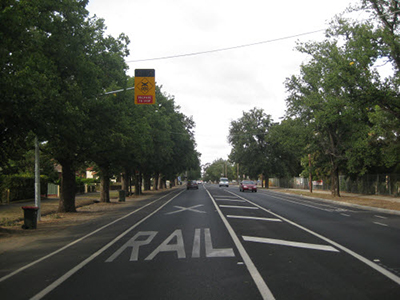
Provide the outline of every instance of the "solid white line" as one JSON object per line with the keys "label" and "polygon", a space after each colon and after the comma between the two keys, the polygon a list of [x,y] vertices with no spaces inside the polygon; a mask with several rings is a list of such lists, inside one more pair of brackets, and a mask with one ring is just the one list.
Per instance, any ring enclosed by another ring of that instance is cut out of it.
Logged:
{"label": "solid white line", "polygon": [[312,244],[300,242],[287,241],[283,240],[266,238],[254,237],[246,236],[242,236],[242,237],[245,241],[261,243],[272,244],[286,246],[301,248],[317,250],[336,252],[340,252],[338,250],[333,247],[328,245],[324,245]]}
{"label": "solid white line", "polygon": [[374,224],[382,226],[388,227],[388,225],[383,223],[377,222],[373,222]]}
{"label": "solid white line", "polygon": [[228,218],[244,219],[255,220],[267,221],[276,222],[282,222],[282,220],[275,218],[266,218],[260,217],[244,216],[231,215],[227,215]]}
{"label": "solid white line", "polygon": [[219,207],[228,208],[233,208],[248,209],[252,209],[256,210],[259,208],[255,207],[241,206],[225,205],[219,205]]}
{"label": "solid white line", "polygon": [[327,242],[337,248],[345,252],[359,260],[374,269],[390,279],[400,285],[400,277],[380,266],[372,261],[341,245],[328,238],[321,235],[305,227],[294,222],[268,210],[257,204],[249,200],[242,197],[238,196],[239,197],[267,212],[277,217],[282,219],[282,220],[307,232]]}
{"label": "solid white line", "polygon": [[215,200],[207,189],[206,190],[223,222],[227,229],[241,256],[243,260],[259,291],[261,295],[264,300],[274,300],[275,298],[269,288],[266,284],[261,275],[252,261],[250,257],[244,248],[238,237],[220,209]]}
{"label": "solid white line", "polygon": [[126,218],[135,213],[156,202],[164,198],[170,194],[171,193],[168,193],[160,198],[153,201],[133,211],[122,217],[111,222],[80,238],[55,251],[37,260],[32,262],[9,274],[1,278],[0,277],[0,282],[1,282],[25,270],[42,261],[55,255],[72,246],[89,237],[110,226]]}
{"label": "solid white line", "polygon": [[135,224],[106,245],[66,273],[54,282],[30,299],[33,300],[37,300],[41,299],[49,293],[60,285],[94,259],[105,251],[123,237],[142,223],[149,218],[159,211],[168,204],[174,199],[186,190],[182,190],[182,191],[169,200],[154,211]]}

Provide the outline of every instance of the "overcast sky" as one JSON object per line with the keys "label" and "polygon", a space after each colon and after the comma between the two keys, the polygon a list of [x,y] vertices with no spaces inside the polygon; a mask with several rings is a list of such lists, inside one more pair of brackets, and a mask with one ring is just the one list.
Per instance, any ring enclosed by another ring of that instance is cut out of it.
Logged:
{"label": "overcast sky", "polygon": [[[286,78],[299,73],[300,66],[307,58],[295,51],[296,41],[314,41],[323,39],[323,32],[311,33],[327,28],[329,22],[335,15],[343,12],[354,1],[344,0],[327,1],[323,0],[292,0],[282,1],[260,0],[234,1],[230,0],[90,0],[88,7],[90,14],[105,19],[108,34],[116,37],[123,32],[130,37],[130,56],[126,59],[130,68],[128,74],[133,77],[135,69],[155,69],[156,84],[163,86],[162,91],[168,95],[174,96],[176,104],[181,107],[180,111],[187,116],[192,116],[196,124],[195,133],[198,151],[202,154],[201,159],[202,164],[210,163],[219,158],[227,159],[231,148],[227,140],[230,123],[254,107],[261,108],[278,123],[284,114],[286,94],[284,84]],[[176,56],[225,48],[229,48],[249,44],[257,45],[210,53],[158,60],[139,61],[154,58]]]}

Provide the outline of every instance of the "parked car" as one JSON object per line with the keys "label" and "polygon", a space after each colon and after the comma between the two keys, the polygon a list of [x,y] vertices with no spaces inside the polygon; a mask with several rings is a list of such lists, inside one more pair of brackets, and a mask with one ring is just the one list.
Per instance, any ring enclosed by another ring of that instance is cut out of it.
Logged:
{"label": "parked car", "polygon": [[196,181],[194,180],[189,180],[187,183],[187,190],[192,189],[198,189],[198,185]]}
{"label": "parked car", "polygon": [[228,178],[222,178],[224,177],[220,178],[219,185],[219,187],[224,186],[229,187],[229,183]]}
{"label": "parked car", "polygon": [[239,190],[242,192],[244,192],[246,190],[253,192],[257,192],[257,186],[254,181],[242,181],[239,186]]}

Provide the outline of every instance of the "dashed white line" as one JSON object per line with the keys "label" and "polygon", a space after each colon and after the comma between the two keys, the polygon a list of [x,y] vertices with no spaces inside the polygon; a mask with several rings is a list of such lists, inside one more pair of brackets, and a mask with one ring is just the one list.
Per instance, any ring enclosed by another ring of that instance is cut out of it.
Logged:
{"label": "dashed white line", "polygon": [[349,254],[382,274],[396,283],[400,285],[400,277],[384,268],[374,262],[347,248],[338,243],[307,228],[273,212],[247,199],[237,196],[240,198],[256,206],[265,211],[266,211],[288,223],[293,225],[327,242],[337,248]]}
{"label": "dashed white line", "polygon": [[245,216],[231,215],[227,215],[228,218],[242,219],[255,220],[265,221],[276,222],[282,222],[282,220],[277,218],[269,218],[259,217]]}
{"label": "dashed white line", "polygon": [[350,217],[352,215],[344,214],[346,213],[341,213],[341,215],[346,217]]}
{"label": "dashed white line", "polygon": [[214,199],[217,201],[223,201],[238,202],[242,202],[242,203],[247,201],[236,199],[226,199],[220,198],[222,199]]}
{"label": "dashed white line", "polygon": [[242,236],[242,238],[246,241],[253,242],[270,244],[286,246],[301,248],[309,249],[327,251],[334,252],[338,252],[340,251],[331,246],[327,245],[312,244],[308,243],[298,242],[289,241],[276,239],[266,238],[254,237],[246,236]]}
{"label": "dashed white line", "polygon": [[207,192],[215,207],[230,235],[239,252],[242,259],[254,281],[261,295],[264,300],[274,300],[275,298],[251,259],[249,255],[246,251],[240,240],[231,226],[217,204],[215,200],[208,190],[206,189]]}
{"label": "dashed white line", "polygon": [[386,227],[388,227],[388,225],[383,223],[377,222],[373,222],[374,224]]}
{"label": "dashed white line", "polygon": [[254,207],[242,206],[224,205],[219,205],[219,207],[226,208],[232,208],[247,209],[251,209],[255,210],[259,209],[258,207]]}
{"label": "dashed white line", "polygon": [[384,219],[389,219],[387,217],[378,215],[374,215],[374,217]]}

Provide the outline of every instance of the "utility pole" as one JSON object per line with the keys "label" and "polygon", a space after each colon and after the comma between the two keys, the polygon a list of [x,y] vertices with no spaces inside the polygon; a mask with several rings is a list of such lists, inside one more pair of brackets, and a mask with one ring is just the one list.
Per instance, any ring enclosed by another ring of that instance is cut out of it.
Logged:
{"label": "utility pole", "polygon": [[308,154],[309,162],[309,189],[311,194],[313,192],[312,181],[312,171],[311,158],[311,154]]}
{"label": "utility pole", "polygon": [[39,138],[35,137],[35,206],[39,208],[37,214],[37,220],[40,221],[41,219],[41,204],[40,193],[41,195],[40,188],[40,159],[39,144],[38,139]]}

